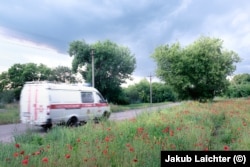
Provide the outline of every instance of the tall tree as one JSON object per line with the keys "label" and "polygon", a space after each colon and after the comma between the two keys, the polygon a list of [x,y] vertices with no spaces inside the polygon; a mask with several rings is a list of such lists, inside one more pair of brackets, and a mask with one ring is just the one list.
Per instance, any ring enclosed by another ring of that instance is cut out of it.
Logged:
{"label": "tall tree", "polygon": [[[70,44],[69,51],[69,55],[75,57],[73,58],[72,67],[73,71],[75,72],[79,71],[83,76],[83,77],[87,82],[91,83],[92,79],[91,52],[92,48],[94,51],[94,61],[95,87],[108,99],[113,102],[117,102],[119,97],[119,93],[121,93],[121,89],[120,85],[125,82],[125,80],[130,78],[132,73],[135,69],[136,61],[134,55],[131,54],[130,50],[126,47],[120,46],[108,40],[102,42],[98,42],[94,44],[90,45],[82,41],[74,41]],[[84,70],[81,70],[81,67],[84,67]]]}
{"label": "tall tree", "polygon": [[73,71],[68,67],[64,66],[59,66],[53,69],[52,70],[52,74],[53,74],[52,78],[48,79],[50,80],[60,82],[70,83],[74,83],[76,82],[76,78],[74,74],[73,75]]}
{"label": "tall tree", "polygon": [[0,92],[4,91],[5,90],[9,89],[10,85],[11,87],[10,83],[9,76],[8,72],[4,71],[6,72],[2,72],[0,75]]}
{"label": "tall tree", "polygon": [[157,47],[152,55],[157,64],[157,74],[161,79],[175,88],[181,98],[189,98],[202,100],[211,99],[215,96],[220,94],[226,89],[228,85],[228,80],[225,78],[230,75],[235,71],[236,67],[234,64],[240,61],[239,56],[235,52],[227,50],[223,48],[223,41],[217,38],[204,37],[202,36],[192,44],[191,44],[184,48],[182,48],[178,42],[172,45],[165,45]]}

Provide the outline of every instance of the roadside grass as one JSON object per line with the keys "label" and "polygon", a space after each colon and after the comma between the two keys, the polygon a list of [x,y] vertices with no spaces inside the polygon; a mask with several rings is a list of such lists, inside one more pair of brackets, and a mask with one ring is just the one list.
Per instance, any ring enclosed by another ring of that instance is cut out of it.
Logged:
{"label": "roadside grass", "polygon": [[111,108],[111,111],[114,112],[119,112],[128,110],[137,109],[141,109],[150,107],[163,105],[171,103],[169,102],[163,102],[161,103],[151,103],[153,104],[147,103],[142,103],[134,104],[124,105],[120,105],[110,104]]}
{"label": "roadside grass", "polygon": [[7,104],[2,107],[0,113],[0,125],[5,124],[9,124],[18,123],[20,122],[19,113],[19,104],[15,103],[11,104]]}
{"label": "roadside grass", "polygon": [[81,166],[99,166],[104,167],[108,166],[125,167],[136,166],[153,167],[160,166],[160,154],[161,150],[238,150],[250,150],[250,99],[235,99],[233,100],[224,100],[213,103],[201,103],[190,101],[174,107],[152,113],[144,113],[133,119],[121,121],[105,121],[98,124],[90,122],[83,126],[75,128],[60,127],[58,126],[52,128],[46,135],[42,136],[31,131],[26,134],[15,136],[15,143],[0,144],[1,151],[0,154],[0,162],[4,167],[11,166],[22,166],[22,165],[39,167],[66,166],[76,167]]}
{"label": "roadside grass", "polygon": [[[13,104],[9,104],[3,105],[0,109],[0,125],[7,124],[18,123],[20,122],[19,111],[19,104],[17,103]],[[133,109],[137,109],[150,107],[150,104],[148,103],[142,103],[138,104],[122,105],[118,105],[110,104],[111,110],[113,112],[118,112]],[[165,102],[163,103],[153,103],[152,106],[155,106],[167,104],[170,102]]]}

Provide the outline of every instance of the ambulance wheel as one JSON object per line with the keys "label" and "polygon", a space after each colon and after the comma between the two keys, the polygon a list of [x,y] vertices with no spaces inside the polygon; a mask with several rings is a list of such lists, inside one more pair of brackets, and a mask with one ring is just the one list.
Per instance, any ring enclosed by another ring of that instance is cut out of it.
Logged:
{"label": "ambulance wheel", "polygon": [[43,128],[46,132],[50,129],[52,128],[52,124],[49,124],[41,126],[43,127]]}
{"label": "ambulance wheel", "polygon": [[71,127],[76,126],[74,127],[78,126],[78,119],[76,117],[72,117],[68,120],[67,125],[67,126]]}
{"label": "ambulance wheel", "polygon": [[105,111],[103,114],[102,119],[103,120],[108,120],[110,116],[110,112]]}

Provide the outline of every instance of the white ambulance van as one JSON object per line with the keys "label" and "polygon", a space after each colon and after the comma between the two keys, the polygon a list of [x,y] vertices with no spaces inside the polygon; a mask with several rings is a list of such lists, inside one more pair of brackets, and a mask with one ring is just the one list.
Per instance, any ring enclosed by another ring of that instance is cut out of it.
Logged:
{"label": "white ambulance van", "polygon": [[43,127],[44,129],[51,128],[53,124],[65,124],[69,126],[73,126],[83,122],[87,123],[86,122],[91,119],[109,118],[110,114],[111,114],[110,107],[107,102],[103,97],[98,90],[92,87],[87,87],[82,85],[60,84],[45,82],[26,82],[23,87],[21,92],[20,103],[20,118],[22,123],[28,123]]}

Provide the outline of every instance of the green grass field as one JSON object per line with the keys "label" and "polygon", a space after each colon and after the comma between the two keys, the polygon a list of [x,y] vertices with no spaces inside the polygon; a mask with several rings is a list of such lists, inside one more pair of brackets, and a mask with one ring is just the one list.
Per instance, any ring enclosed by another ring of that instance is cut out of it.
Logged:
{"label": "green grass field", "polygon": [[59,127],[55,127],[45,135],[29,132],[20,136],[15,136],[15,143],[0,144],[1,151],[0,154],[0,166],[6,167],[21,166],[23,165],[40,167],[67,166],[77,167],[82,166],[92,167],[97,166],[105,167],[109,166],[122,167],[140,166],[147,167],[160,167],[160,150],[250,150],[250,99],[235,99],[233,100],[222,100],[212,103],[185,102],[179,106],[174,107],[152,113],[147,113],[140,115],[136,118],[129,120],[119,121],[108,121],[97,124],[90,122],[83,126],[75,128]]}
{"label": "green grass field", "polygon": [[0,110],[0,125],[5,124],[17,123],[20,122],[19,113],[19,105],[17,104],[6,104],[8,105],[4,105]]}

